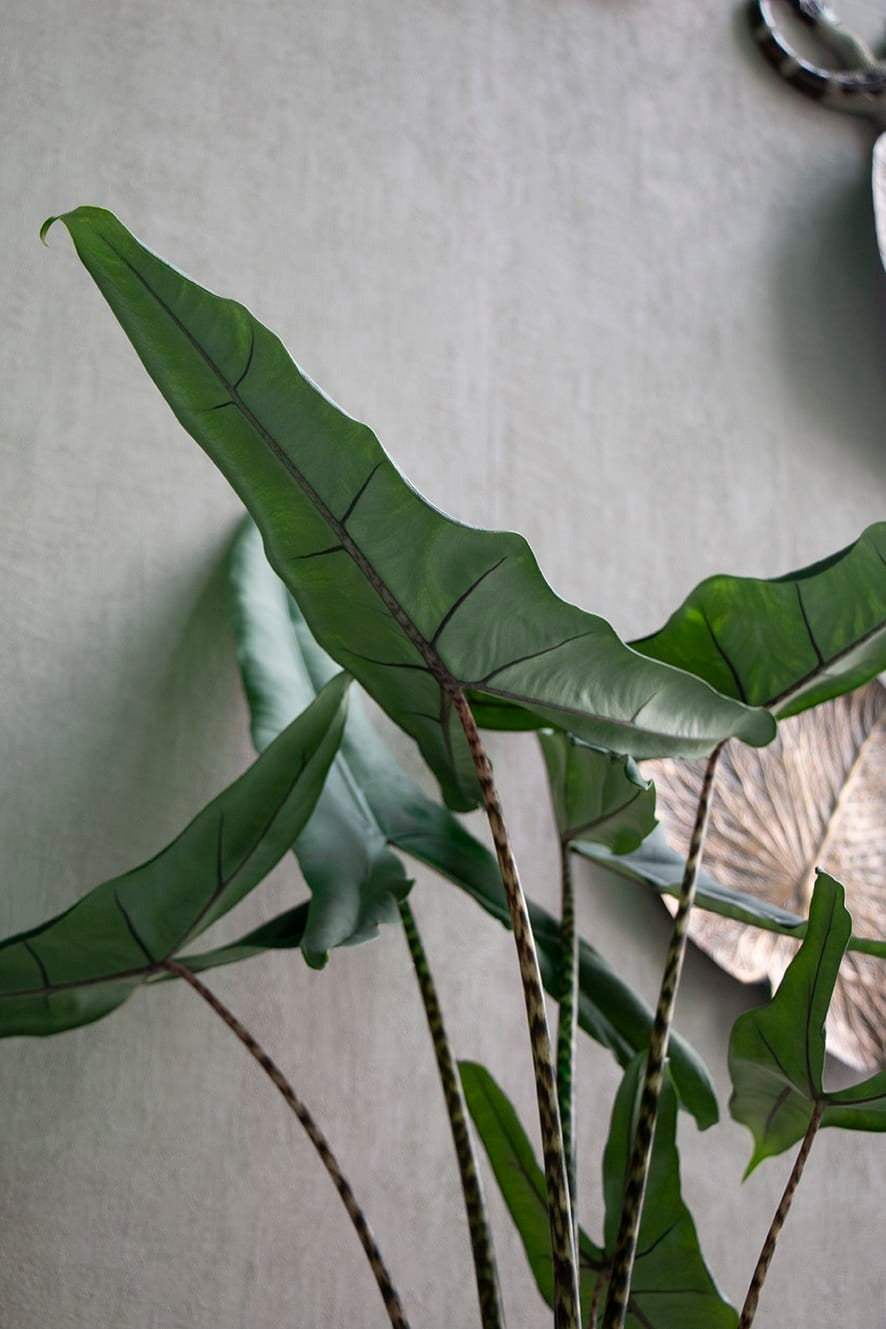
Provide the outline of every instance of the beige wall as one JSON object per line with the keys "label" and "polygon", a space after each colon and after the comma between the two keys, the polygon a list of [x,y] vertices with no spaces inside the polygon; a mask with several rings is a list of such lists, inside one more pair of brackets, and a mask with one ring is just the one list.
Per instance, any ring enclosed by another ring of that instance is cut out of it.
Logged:
{"label": "beige wall", "polygon": [[[665,5],[638,0],[254,1],[6,0],[0,78],[4,130],[0,571],[4,622],[0,700],[2,863],[0,934],[34,924],[85,888],[151,854],[251,758],[219,559],[238,516],[235,497],[166,410],[59,231],[45,251],[36,236],[45,215],[88,202],[112,207],[143,239],[205,283],[248,302],[346,409],[370,421],[409,476],[440,505],[467,521],[525,531],[557,590],[610,617],[624,636],[655,628],[700,576],[719,570],[775,575],[837,549],[883,512],[886,305],[869,212],[867,126],[829,115],[782,88],[749,47],[741,14],[721,0]],[[387,1323],[349,1227],[308,1143],[226,1030],[188,993],[171,984],[90,1029],[45,1042],[14,1040],[0,1047],[0,1329],[314,1329]],[[416,1329],[475,1324],[468,1253],[439,1096],[402,938],[392,932],[313,975],[293,956],[258,961],[215,977],[216,986],[287,1068],[341,1151],[401,1284]],[[829,1132],[818,1142],[757,1319],[760,1329],[882,1325],[882,1141]],[[448,887],[422,875],[414,897],[459,1053],[487,1061],[530,1120],[531,1092],[509,938]],[[788,1167],[777,1159],[739,1187],[750,1139],[728,1119],[705,1138],[682,1121],[685,1188],[725,1291],[739,1299]],[[651,997],[667,926],[655,901],[580,869],[582,928]],[[552,900],[556,872],[533,742],[492,744],[531,893]],[[734,1016],[757,997],[691,955],[679,1024],[707,1058],[726,1105],[725,1041]],[[583,1041],[583,1215],[596,1228],[598,1147],[617,1073],[606,1056]],[[495,1203],[513,1329],[547,1323],[508,1223]],[[300,893],[289,865],[243,911],[253,920]],[[873,37],[880,6],[847,2],[845,12]]]}

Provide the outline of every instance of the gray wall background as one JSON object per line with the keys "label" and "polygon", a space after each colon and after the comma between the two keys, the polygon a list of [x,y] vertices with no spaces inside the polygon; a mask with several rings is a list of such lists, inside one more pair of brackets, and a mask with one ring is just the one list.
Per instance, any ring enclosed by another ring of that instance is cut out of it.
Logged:
{"label": "gray wall background", "polygon": [[[3,593],[0,934],[33,925],[94,883],[152,854],[251,759],[221,559],[239,514],[236,498],[169,414],[59,230],[42,250],[36,232],[45,215],[90,202],[111,207],[148,243],[206,284],[249,303],[347,410],[371,422],[409,477],[442,507],[467,521],[524,531],[557,591],[610,617],[624,637],[655,628],[699,578],[718,569],[772,576],[836,550],[883,513],[886,302],[871,223],[868,125],[829,115],[782,88],[749,45],[740,9],[717,0],[671,6],[628,0],[483,0],[437,3],[127,0],[6,0],[0,89],[4,134],[1,566]],[[299,1128],[229,1034],[190,993],[170,984],[89,1029],[53,1040],[5,1042],[0,1059],[0,1326],[4,1329],[262,1329],[387,1323],[341,1206]],[[319,976],[291,956],[253,962],[214,977],[214,985],[280,1060],[326,1127],[368,1209],[418,1329],[476,1323],[468,1250],[438,1086],[402,938],[391,930],[372,946],[338,954]],[[882,1141],[830,1132],[820,1137],[760,1307],[759,1328],[883,1325]],[[420,873],[414,898],[459,1054],[486,1061],[532,1122],[531,1087],[510,938],[450,888]],[[739,1300],[790,1164],[776,1159],[739,1187],[750,1138],[727,1119],[706,1137],[682,1120],[684,1187],[724,1291]],[[580,867],[581,928],[652,999],[668,927],[657,901]],[[550,903],[556,895],[553,843],[533,741],[492,741],[528,889]],[[733,1017],[758,998],[690,955],[678,1023],[706,1057],[726,1106],[725,1044]],[[581,1149],[585,1221],[598,1227],[597,1151],[618,1075],[607,1056],[583,1039]],[[547,1323],[506,1216],[493,1196],[512,1326]],[[300,897],[294,866],[286,864],[233,921],[237,931]],[[872,38],[882,17],[877,4],[845,1],[844,15]],[[419,773],[415,752],[394,734],[402,760]]]}

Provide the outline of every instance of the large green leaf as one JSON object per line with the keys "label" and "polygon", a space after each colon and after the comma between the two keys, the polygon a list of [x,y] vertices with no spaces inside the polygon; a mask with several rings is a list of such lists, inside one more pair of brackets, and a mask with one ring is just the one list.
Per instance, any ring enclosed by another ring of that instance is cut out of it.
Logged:
{"label": "large green leaf", "polygon": [[703,755],[728,735],[765,745],[775,734],[771,718],[724,697],[698,680],[631,652],[606,622],[559,599],[547,585],[523,537],[468,528],[434,509],[403,479],[370,430],[339,411],[293,363],[281,342],[241,305],[209,293],[140,245],[111,213],[88,206],[62,215],[76,249],[179,419],[227,476],[258,522],[271,562],[294,592],[316,638],[419,744],[451,807],[468,809],[480,800],[470,752],[451,703],[455,690],[516,703],[548,723],[605,747],[638,755]]}
{"label": "large green leaf", "polygon": [[886,1131],[886,1073],[882,1072],[849,1089],[826,1093],[822,1084],[825,1049],[825,1020],[841,962],[851,931],[851,919],[845,907],[843,886],[819,870],[815,882],[806,936],[773,998],[761,1008],[740,1016],[733,1027],[729,1048],[729,1067],[734,1089],[729,1108],[733,1117],[751,1129],[755,1145],[746,1175],[764,1158],[780,1153],[805,1136],[816,1104],[824,1104],[821,1124],[861,1130]]}
{"label": "large green leaf", "polygon": [[801,570],[770,580],[717,575],[700,582],[660,631],[632,643],[634,650],[694,673],[725,694],[751,705],[769,707],[780,719],[851,690],[886,669],[886,521],[869,526],[853,544],[830,557]]}
{"label": "large green leaf", "polygon": [[655,790],[652,782],[643,778],[632,758],[589,745],[562,731],[543,732],[540,737],[559,834],[564,845],[581,838],[602,844],[617,855],[635,850],[655,826]]}
{"label": "large green leaf", "polygon": [[96,1020],[121,1004],[140,984],[163,970],[161,966],[252,891],[288,850],[314,806],[339,743],[345,719],[348,676],[340,674],[239,779],[208,805],[166,849],[138,868],[98,886],[60,916],[0,943],[0,1035],[47,1035]]}
{"label": "large green leaf", "polygon": [[[692,1218],[682,1200],[675,1138],[677,1114],[676,1094],[666,1078],[626,1323],[629,1329],[735,1329],[737,1314],[721,1297],[702,1259]],[[521,1238],[538,1290],[549,1306],[552,1302],[552,1271],[543,1177],[528,1139],[509,1100],[486,1069],[474,1063],[461,1062],[460,1067],[467,1103],[505,1202]],[[590,1302],[599,1279],[604,1297],[620,1210],[632,1128],[644,1061],[642,1054],[631,1061],[616,1098],[604,1161],[604,1191],[606,1204],[605,1245],[600,1248],[581,1230],[579,1238],[581,1277],[582,1323],[586,1323]]]}
{"label": "large green leaf", "polygon": [[[662,828],[657,827],[636,851],[620,857],[602,846],[583,841],[574,843],[573,848],[585,857],[618,874],[646,884],[659,894],[678,896],[685,869],[685,858],[670,846]],[[694,905],[710,912],[786,936],[802,939],[806,932],[806,920],[761,898],[722,885],[703,868],[699,875]],[[847,949],[886,959],[886,942],[881,939],[851,936]]]}
{"label": "large green leaf", "polygon": [[[361,893],[388,843],[434,869],[466,892],[491,915],[510,928],[510,915],[495,858],[447,809],[429,798],[399,766],[364,712],[358,696],[352,695],[336,767],[305,831],[295,846],[299,856],[309,833],[324,887],[332,896],[339,891],[345,900],[344,918],[361,917]],[[335,673],[336,665],[315,642],[296,604],[264,557],[256,528],[249,523],[238,538],[232,565],[239,653],[257,744],[265,743],[303,701],[305,678],[317,690]],[[592,947],[580,943],[579,1024],[624,1064],[649,1042],[652,1014]],[[672,1042],[672,1063],[681,1098],[702,1129],[717,1121],[717,1102],[706,1069],[688,1044],[678,1037]],[[531,902],[529,906],[544,984],[551,993],[558,992],[559,923],[546,911]],[[275,945],[303,946],[315,902],[297,914],[299,927],[285,926]],[[256,953],[254,936],[224,948],[217,961],[204,956],[199,964],[230,963]],[[313,861],[305,856],[302,867],[312,886]],[[363,855],[358,852],[361,835],[374,850]]]}

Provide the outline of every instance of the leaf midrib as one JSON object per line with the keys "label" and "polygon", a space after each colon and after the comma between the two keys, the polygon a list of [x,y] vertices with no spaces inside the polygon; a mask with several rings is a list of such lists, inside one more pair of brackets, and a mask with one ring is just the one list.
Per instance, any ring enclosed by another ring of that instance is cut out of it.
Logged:
{"label": "leaf midrib", "polygon": [[886,633],[886,621],[881,620],[860,636],[855,638],[824,661],[822,665],[818,666],[768,701],[759,704],[771,712],[776,708],[793,700],[802,695],[805,688],[822,676],[827,674],[831,666],[838,663],[846,656],[873,639],[880,633]]}
{"label": "leaf midrib", "polygon": [[[575,716],[581,718],[591,717],[601,723],[629,734],[636,732],[636,718],[624,720],[573,706],[542,700],[506,689],[487,687],[482,682],[474,683],[464,683],[464,689],[482,694],[489,694],[520,704],[537,713],[542,709],[555,711],[566,716]],[[650,739],[661,739],[665,745],[674,739],[673,732],[664,733],[644,727],[643,732]],[[694,742],[713,745],[723,740],[719,735],[686,735]],[[638,710],[644,709],[657,694],[653,693]],[[665,666],[674,669],[675,673],[682,672],[673,666]]]}
{"label": "leaf midrib", "polygon": [[[251,847],[227,877],[222,876],[220,864],[224,814],[219,817],[217,858],[219,863],[216,885],[185,930],[164,955],[148,964],[100,975],[54,983],[49,978],[45,963],[30,943],[76,908],[77,902],[45,928],[32,931],[19,938],[9,938],[9,944],[23,944],[46,977],[44,984],[38,987],[0,992],[0,999],[21,999],[113,983],[156,973],[162,970],[167,961],[192,939],[195,931],[212,907],[245,869],[293,792],[294,788],[309,763],[303,754],[298,767],[280,800],[260,829]],[[150,953],[136,934],[115,889],[114,898],[131,934],[146,955]],[[187,832],[187,826],[168,846],[143,865],[147,867],[181,839]],[[130,871],[121,881],[134,874]]]}
{"label": "leaf midrib", "polygon": [[[334,514],[308,479],[274,436],[245,402],[238,389],[251,365],[256,329],[250,325],[252,341],[245,371],[237,383],[232,383],[203,345],[141,271],[105,236],[100,234],[100,239],[135,278],[187,340],[224,389],[249,426],[301,489],[371,587],[414,645],[447,698],[452,697],[462,690],[471,688],[525,704],[534,710],[539,704],[538,699],[458,679],[436,650],[432,640],[428,640],[339,519]],[[629,734],[636,731],[636,720],[620,720],[583,709],[542,701],[542,705],[565,715],[597,720]],[[447,709],[444,705],[439,721],[450,749]],[[648,736],[668,742],[674,734],[645,730]],[[720,735],[703,735],[697,741],[708,744],[718,741]],[[358,491],[358,496],[378,468],[379,462]],[[517,661],[507,661],[501,669],[512,667]],[[247,309],[248,319],[258,322]]]}
{"label": "leaf midrib", "polygon": [[[189,342],[225,390],[250,427],[299,486],[340,542],[345,551],[419,651],[436,680],[448,691],[457,691],[460,685],[385,582],[381,578],[360,547],[282,446],[244,401],[239,391],[239,383],[232,383],[199,340],[133,263],[103,234],[101,239],[140,283]],[[253,343],[256,329],[250,327]],[[246,368],[251,366],[252,350]],[[250,311],[246,311],[250,319],[254,318]]]}

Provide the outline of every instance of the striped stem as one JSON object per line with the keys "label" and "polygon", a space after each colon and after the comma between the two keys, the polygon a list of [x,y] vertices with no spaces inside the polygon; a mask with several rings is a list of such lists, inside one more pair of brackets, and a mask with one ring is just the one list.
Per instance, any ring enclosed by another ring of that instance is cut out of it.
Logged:
{"label": "striped stem", "polygon": [[574,1237],[577,1243],[576,1173],[575,1100],[574,1068],[576,1055],[576,1028],[578,973],[578,939],[576,929],[574,890],[569,845],[561,841],[561,895],[559,1001],[557,1040],[557,1085],[570,1199],[573,1217]]}
{"label": "striped stem", "polygon": [[651,1036],[619,1227],[612,1264],[612,1272],[603,1320],[603,1329],[622,1329],[626,1312],[642,1210],[651,1159],[652,1146],[675,1003],[688,939],[688,927],[700,866],[717,762],[723,747],[721,742],[708,758],[670,941]]}
{"label": "striped stem", "polygon": [[602,1269],[598,1272],[594,1287],[591,1303],[589,1308],[587,1329],[598,1329],[598,1317],[604,1283],[604,1272]]}
{"label": "striped stem", "polygon": [[351,1220],[366,1254],[377,1283],[393,1329],[410,1329],[399,1297],[365,1216],[324,1135],[281,1071],[253,1036],[218,997],[214,994],[190,971],[173,960],[167,960],[163,966],[166,970],[185,981],[216,1013],[246,1048],[278,1090],[303,1127],[331,1178]]}
{"label": "striped stem", "polygon": [[496,1261],[478,1163],[468,1124],[467,1110],[460,1080],[450,1048],[434,982],[413,914],[408,902],[404,900],[399,905],[401,918],[422,998],[434,1048],[458,1162],[468,1222],[483,1329],[504,1329],[505,1322]]}
{"label": "striped stem", "polygon": [[824,1101],[817,1101],[805,1135],[781,1199],[769,1229],[750,1283],[737,1329],[751,1329],[759,1298],[775,1249],[777,1240],[789,1212],[795,1192],[804,1170],[814,1138],[820,1124],[824,1108]]}
{"label": "striped stem", "polygon": [[468,743],[480,786],[510,913],[524,993],[534,1067],[544,1163],[553,1270],[555,1329],[580,1329],[579,1292],[576,1251],[557,1092],[555,1066],[538,960],[526,903],[489,762],[467,700],[460,689],[450,694]]}

